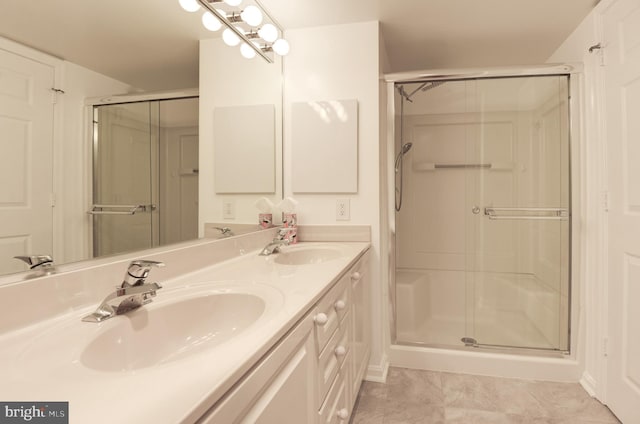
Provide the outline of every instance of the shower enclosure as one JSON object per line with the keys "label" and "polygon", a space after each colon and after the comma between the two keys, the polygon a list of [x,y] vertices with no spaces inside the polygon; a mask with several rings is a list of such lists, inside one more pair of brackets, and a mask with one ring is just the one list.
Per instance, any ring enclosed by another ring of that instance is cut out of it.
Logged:
{"label": "shower enclosure", "polygon": [[569,74],[550,75],[395,82],[395,139],[394,170],[396,182],[395,247],[394,322],[392,332],[393,344],[468,349],[483,347],[535,349],[562,352],[570,351],[570,222]]}
{"label": "shower enclosure", "polygon": [[198,234],[198,98],[178,98],[102,105],[93,106],[93,205],[89,212],[93,217],[93,256],[96,257],[154,247],[196,238]]}

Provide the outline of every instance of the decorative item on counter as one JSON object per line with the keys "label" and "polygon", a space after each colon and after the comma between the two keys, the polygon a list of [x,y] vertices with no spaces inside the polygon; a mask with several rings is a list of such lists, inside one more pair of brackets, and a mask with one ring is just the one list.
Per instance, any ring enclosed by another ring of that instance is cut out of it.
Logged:
{"label": "decorative item on counter", "polygon": [[278,204],[278,208],[282,210],[283,218],[283,228],[289,229],[284,237],[289,241],[289,244],[293,244],[297,243],[297,215],[295,211],[298,202],[291,197],[287,197]]}
{"label": "decorative item on counter", "polygon": [[274,205],[269,199],[265,197],[261,197],[256,201],[255,205],[259,211],[259,226],[264,229],[271,228],[273,225],[273,221],[272,210]]}

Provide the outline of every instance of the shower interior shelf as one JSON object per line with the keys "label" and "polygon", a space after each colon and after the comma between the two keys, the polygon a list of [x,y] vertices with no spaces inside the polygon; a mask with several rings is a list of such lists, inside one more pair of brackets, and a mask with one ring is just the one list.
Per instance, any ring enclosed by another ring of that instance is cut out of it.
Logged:
{"label": "shower interior shelf", "polygon": [[513,170],[513,163],[477,163],[473,164],[459,163],[431,163],[423,162],[421,163],[413,163],[413,171],[433,171],[437,169],[475,169],[498,170]]}

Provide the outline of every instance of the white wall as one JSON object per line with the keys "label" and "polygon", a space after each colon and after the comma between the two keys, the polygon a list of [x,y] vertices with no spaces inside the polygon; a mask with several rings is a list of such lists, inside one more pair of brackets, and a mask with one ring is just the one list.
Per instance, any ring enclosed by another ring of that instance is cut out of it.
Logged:
{"label": "white wall", "polygon": [[579,194],[579,203],[573,205],[573,221],[578,226],[577,239],[581,241],[572,247],[574,259],[572,273],[574,284],[572,295],[578,302],[574,302],[573,331],[577,335],[577,359],[585,367],[581,383],[592,394],[604,401],[604,388],[605,366],[601,351],[606,323],[603,280],[603,262],[606,258],[604,231],[606,220],[601,203],[601,194],[606,187],[604,167],[605,149],[602,143],[599,105],[602,101],[601,88],[598,83],[601,66],[602,51],[597,50],[593,53],[588,52],[589,48],[601,41],[597,21],[597,13],[607,1],[602,1],[583,21],[549,58],[549,63],[578,63],[584,66],[580,87],[580,103],[575,102],[576,96],[572,97],[573,113],[580,116],[580,124],[571,128],[572,144],[573,190]]}
{"label": "white wall", "polygon": [[[275,108],[275,136],[276,143],[275,152],[265,152],[266,159],[275,159],[275,170],[282,170],[282,144],[277,141],[282,139],[282,68],[281,59],[277,56],[275,63],[270,64],[259,57],[248,60],[241,56],[238,48],[229,47],[223,43],[221,39],[200,40],[200,86],[199,133],[200,137],[199,200],[199,235],[204,237],[204,222],[226,223],[258,223],[258,210],[253,205],[259,197],[267,197],[273,200],[281,199],[282,176],[280,172],[276,172],[275,193],[267,194],[229,194],[219,195],[215,192],[214,169],[214,107],[233,106],[273,104]],[[223,204],[226,200],[235,203],[235,219],[223,219]]]}
{"label": "white wall", "polygon": [[70,62],[64,61],[59,69],[61,70],[57,88],[64,90],[64,94],[59,95],[55,110],[57,122],[62,124],[55,129],[54,142],[54,167],[56,199],[54,234],[54,258],[56,262],[64,263],[87,259],[90,252],[90,218],[86,213],[92,201],[91,194],[92,173],[91,168],[92,151],[89,109],[85,105],[86,98],[117,94],[126,94],[132,90],[131,86]]}
{"label": "white wall", "polygon": [[[285,195],[294,197],[299,203],[297,211],[299,224],[334,225],[370,225],[372,230],[372,255],[371,268],[373,344],[370,373],[382,372],[384,365],[384,334],[388,331],[384,311],[382,284],[386,284],[386,278],[381,279],[383,267],[381,260],[381,216],[380,179],[380,133],[379,32],[378,21],[352,24],[290,30],[285,34],[292,48],[284,63],[285,86],[284,93],[284,155]],[[359,112],[358,139],[358,194],[292,194],[291,167],[292,148],[291,125],[291,104],[297,102],[334,100],[357,99]],[[350,198],[350,221],[336,221],[336,199]]]}

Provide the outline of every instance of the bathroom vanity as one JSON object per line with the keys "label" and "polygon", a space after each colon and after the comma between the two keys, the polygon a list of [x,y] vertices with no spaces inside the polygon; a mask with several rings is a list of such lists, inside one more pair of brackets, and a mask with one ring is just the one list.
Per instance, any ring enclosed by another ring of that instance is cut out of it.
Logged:
{"label": "bathroom vanity", "polygon": [[152,302],[135,310],[97,323],[81,322],[119,282],[133,256],[104,259],[54,275],[0,286],[0,308],[4,311],[0,329],[0,398],[6,401],[69,401],[70,423],[99,422],[138,423],[142,422],[263,423],[347,423],[368,363],[370,346],[368,269],[369,242],[309,242],[281,248],[281,252],[259,257],[258,253],[273,237],[273,230],[215,241],[204,241],[152,252],[143,259],[163,261],[167,266],[152,271],[148,279],[163,285]]}

